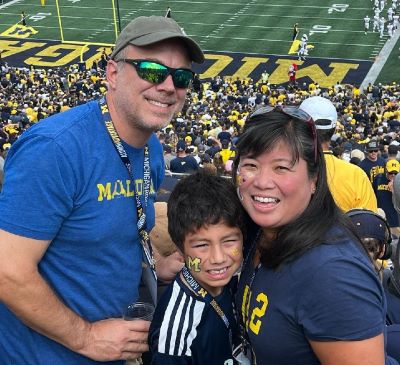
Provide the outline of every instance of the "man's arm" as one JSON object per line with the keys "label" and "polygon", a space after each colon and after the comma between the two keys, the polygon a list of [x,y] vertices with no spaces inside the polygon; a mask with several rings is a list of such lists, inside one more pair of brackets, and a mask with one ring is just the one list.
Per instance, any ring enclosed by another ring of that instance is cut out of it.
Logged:
{"label": "man's arm", "polygon": [[111,319],[90,323],[79,316],[65,305],[41,276],[38,270],[38,264],[45,253],[50,241],[37,240],[15,235],[0,229],[0,300],[25,324],[36,331],[60,343],[73,351],[99,361],[105,361],[121,359],[135,359],[148,350],[147,341],[149,322],[145,321],[126,321],[122,319]]}

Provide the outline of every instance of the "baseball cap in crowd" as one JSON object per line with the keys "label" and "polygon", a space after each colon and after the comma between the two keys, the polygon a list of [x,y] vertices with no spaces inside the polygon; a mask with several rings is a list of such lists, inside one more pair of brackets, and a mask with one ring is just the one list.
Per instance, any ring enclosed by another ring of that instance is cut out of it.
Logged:
{"label": "baseball cap in crowd", "polygon": [[371,140],[373,141],[368,142],[366,149],[368,151],[379,150],[379,143],[375,140]]}
{"label": "baseball cap in crowd", "polygon": [[206,153],[205,152],[202,156],[201,161],[202,159],[202,163],[211,163],[212,161],[212,160],[211,156]]}
{"label": "baseball cap in crowd", "polygon": [[185,151],[186,147],[186,145],[185,141],[181,140],[180,139],[177,143],[176,148],[177,152],[180,152]]}
{"label": "baseball cap in crowd", "polygon": [[393,159],[389,160],[388,160],[386,164],[386,171],[389,173],[399,173],[400,171],[400,164],[397,160]]}
{"label": "baseball cap in crowd", "polygon": [[185,44],[189,53],[191,60],[197,63],[202,63],[204,60],[204,55],[200,47],[192,38],[188,37],[179,25],[171,18],[166,18],[162,16],[141,16],[132,20],[121,32],[117,40],[113,51],[110,56],[110,59],[114,59],[119,52],[129,44],[137,46],[145,46],[169,39],[177,39],[182,40]]}
{"label": "baseball cap in crowd", "polygon": [[374,238],[378,240],[382,243],[385,243],[388,237],[387,227],[384,222],[384,218],[379,216],[375,213],[371,211],[360,209],[353,209],[346,213],[351,219],[360,238]]}
{"label": "baseball cap in crowd", "polygon": [[337,113],[336,109],[330,100],[319,96],[313,96],[306,99],[300,104],[299,109],[300,109],[308,113],[313,119],[315,123],[316,129],[320,129],[324,130],[336,128],[337,117]]}
{"label": "baseball cap in crowd", "polygon": [[352,149],[350,156],[351,158],[355,157],[359,159],[360,161],[364,160],[365,156],[363,151],[362,153],[362,151],[358,149],[354,149],[353,151]]}
{"label": "baseball cap in crowd", "polygon": [[227,139],[222,139],[221,142],[222,148],[226,149],[227,147],[228,149],[229,145],[230,141]]}
{"label": "baseball cap in crowd", "polygon": [[171,153],[172,151],[172,149],[170,145],[164,144],[163,147],[164,152]]}

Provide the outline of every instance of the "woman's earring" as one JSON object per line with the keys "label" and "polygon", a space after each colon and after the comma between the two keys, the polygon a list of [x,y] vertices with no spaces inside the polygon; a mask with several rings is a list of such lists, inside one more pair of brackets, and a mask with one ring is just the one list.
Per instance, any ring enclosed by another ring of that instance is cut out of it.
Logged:
{"label": "woman's earring", "polygon": [[239,187],[237,187],[237,194],[241,202],[242,200],[243,202],[243,196],[241,195]]}
{"label": "woman's earring", "polygon": [[313,188],[312,186],[311,193],[314,194],[316,190],[316,189],[315,185]]}

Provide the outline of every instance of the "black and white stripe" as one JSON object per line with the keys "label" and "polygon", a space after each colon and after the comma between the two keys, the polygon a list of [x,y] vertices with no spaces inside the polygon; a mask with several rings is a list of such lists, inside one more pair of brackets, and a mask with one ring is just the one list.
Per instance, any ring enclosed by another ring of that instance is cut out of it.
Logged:
{"label": "black and white stripe", "polygon": [[191,356],[191,346],[193,341],[197,335],[197,327],[200,323],[205,306],[205,303],[197,300],[184,292],[175,280],[173,287],[173,291],[170,299],[161,325],[159,337],[158,352],[176,356],[183,356],[181,355]]}

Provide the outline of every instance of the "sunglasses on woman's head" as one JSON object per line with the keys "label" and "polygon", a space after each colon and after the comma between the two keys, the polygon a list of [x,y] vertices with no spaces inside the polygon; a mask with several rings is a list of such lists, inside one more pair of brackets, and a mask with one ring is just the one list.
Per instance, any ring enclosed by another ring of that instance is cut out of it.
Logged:
{"label": "sunglasses on woman's head", "polygon": [[147,60],[124,59],[120,59],[115,62],[123,62],[131,64],[136,70],[139,77],[145,80],[154,84],[159,84],[165,81],[170,74],[172,77],[173,83],[176,88],[187,88],[190,86],[194,76],[194,74],[192,70],[185,68],[172,68],[155,61]]}
{"label": "sunglasses on woman's head", "polygon": [[279,112],[307,123],[312,131],[314,150],[314,162],[318,161],[317,160],[317,134],[315,125],[313,120],[311,116],[303,110],[297,107],[293,106],[284,106],[279,105],[275,106],[269,106],[261,107],[251,114],[250,119],[256,116],[261,115],[267,114],[271,112]]}

